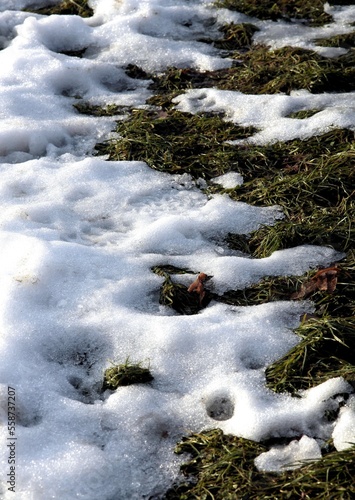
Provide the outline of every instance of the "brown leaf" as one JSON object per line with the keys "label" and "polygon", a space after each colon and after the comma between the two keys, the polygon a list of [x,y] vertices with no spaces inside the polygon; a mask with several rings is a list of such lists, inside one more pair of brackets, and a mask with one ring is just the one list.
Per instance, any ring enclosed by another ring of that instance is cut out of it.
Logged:
{"label": "brown leaf", "polygon": [[299,291],[292,294],[290,298],[296,300],[296,299],[300,299],[306,297],[316,290],[317,288],[316,282],[315,282],[311,280],[302,285]]}
{"label": "brown leaf", "polygon": [[333,293],[336,287],[337,283],[337,274],[330,274],[328,280],[328,290],[327,290],[329,293]]}
{"label": "brown leaf", "polygon": [[334,266],[319,270],[309,281],[305,283],[301,286],[300,290],[292,294],[290,298],[294,300],[299,299],[305,298],[313,292],[317,291],[326,291],[329,293],[333,293],[336,287],[337,283],[337,276],[340,270],[337,266]]}
{"label": "brown leaf", "polygon": [[194,292],[198,294],[199,294],[200,299],[200,303],[201,303],[205,295],[204,286],[204,280],[205,282],[208,276],[204,273],[200,273],[194,282],[189,286],[188,291],[189,293]]}

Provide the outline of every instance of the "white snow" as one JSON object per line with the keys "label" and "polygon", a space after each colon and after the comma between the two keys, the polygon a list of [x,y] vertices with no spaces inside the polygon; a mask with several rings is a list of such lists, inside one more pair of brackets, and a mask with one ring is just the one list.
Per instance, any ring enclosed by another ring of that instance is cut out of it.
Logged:
{"label": "white snow", "polygon": [[227,173],[222,175],[214,178],[212,181],[213,183],[221,185],[223,188],[227,189],[231,189],[235,187],[243,184],[243,177],[237,172],[229,172]]}
{"label": "white snow", "polygon": [[334,429],[332,436],[334,443],[335,448],[339,451],[345,450],[355,445],[355,399],[353,395],[351,395],[348,400],[346,405],[340,409],[340,413],[339,418]]}
{"label": "white snow", "polygon": [[[214,89],[193,89],[173,99],[176,104],[176,108],[184,112],[195,113],[205,112],[224,113],[224,119],[242,126],[253,126],[260,130],[249,138],[229,142],[233,144],[251,143],[262,144],[295,139],[306,139],[314,135],[320,135],[334,128],[354,128],[355,118],[355,92],[335,94],[337,93],[312,94],[305,90],[294,91],[289,95],[280,94],[270,95],[247,95],[237,91],[226,91]],[[309,118],[300,119],[287,117],[292,113],[302,110],[320,110]]]}
{"label": "white snow", "polygon": [[315,439],[303,435],[301,439],[292,441],[287,446],[273,446],[270,450],[259,455],[255,460],[255,465],[260,471],[271,472],[277,472],[281,470],[292,470],[309,461],[320,459],[322,455],[319,445]]}
{"label": "white snow", "polygon": [[[173,276],[188,285],[200,271],[213,276],[209,284],[216,293],[245,288],[267,276],[297,275],[342,258],[343,254],[318,246],[305,246],[279,251],[262,260],[228,250],[222,241],[229,232],[246,234],[283,216],[280,207],[259,208],[232,201],[227,195],[207,196],[188,175],[168,175],[152,170],[142,162],[111,162],[91,155],[95,143],[108,137],[114,128],[114,117],[100,118],[79,114],[72,106],[82,99],[92,103],[141,107],[150,95],[149,81],[129,79],[124,70],[128,64],[137,64],[147,71],[161,71],[170,65],[211,70],[231,65],[216,49],[197,40],[207,33],[214,37],[223,16],[241,14],[213,10],[207,1],[145,0],[91,0],[96,14],[87,20],[76,16],[40,16],[19,10],[35,3],[27,0],[2,0],[0,7],[0,183],[0,284],[0,390],[1,446],[0,450],[1,498],[14,498],[5,474],[9,473],[8,386],[16,391],[16,500],[74,499],[101,500],[160,497],[178,476],[182,458],[173,454],[174,445],[183,435],[215,427],[254,440],[276,437],[295,439],[284,450],[273,449],[256,460],[262,470],[278,470],[288,463],[320,457],[319,444],[333,436],[340,450],[354,438],[354,412],[352,403],[342,408],[336,425],[325,420],[325,411],[335,411],[353,389],[342,379],[333,379],[294,398],[286,394],[276,394],[266,389],[264,370],[299,341],[293,332],[303,314],[312,310],[310,302],[277,302],[251,307],[236,307],[214,302],[195,316],[182,316],[159,304],[159,289],[163,279],[151,271],[152,265],[167,264],[190,268],[195,274]],[[190,91],[175,100],[178,108],[188,112],[223,111],[231,121],[261,129],[251,140],[259,142],[304,138],[336,126],[355,127],[353,94],[311,95],[301,89],[290,96],[246,96],[240,93],[204,89]],[[128,359],[149,366],[155,379],[151,384],[130,386],[100,394],[103,372],[112,362],[121,363]],[[329,34],[351,28],[343,19],[353,19],[353,7],[337,9],[337,21],[327,27]],[[227,189],[243,182],[240,174],[231,172],[214,180]],[[317,115],[302,121],[286,117],[294,110],[319,108]],[[87,49],[82,58],[71,57],[61,52]],[[278,44],[285,44],[285,29],[280,25]],[[263,23],[264,36],[278,23]],[[49,3],[37,0],[37,7]]]}

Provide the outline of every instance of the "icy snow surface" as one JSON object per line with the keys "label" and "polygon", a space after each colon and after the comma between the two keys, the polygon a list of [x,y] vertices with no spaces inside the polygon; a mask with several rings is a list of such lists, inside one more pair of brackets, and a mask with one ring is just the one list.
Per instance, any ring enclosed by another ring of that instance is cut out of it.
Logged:
{"label": "icy snow surface", "polygon": [[[269,275],[297,275],[343,257],[328,248],[306,246],[280,251],[260,261],[231,252],[222,242],[228,232],[246,234],[283,216],[278,207],[258,208],[231,201],[226,194],[207,197],[187,175],[171,176],[153,171],[141,162],[109,162],[91,155],[95,143],[108,137],[114,126],[114,118],[97,118],[79,114],[72,105],[82,99],[93,103],[141,107],[149,96],[148,81],[129,79],[123,68],[134,63],[149,71],[161,71],[169,65],[212,70],[229,66],[231,61],[222,57],[215,48],[197,41],[204,35],[216,36],[218,23],[245,20],[241,14],[211,9],[208,1],[156,0],[90,0],[96,14],[87,20],[76,16],[42,16],[20,11],[23,7],[46,5],[45,0],[2,0],[0,7],[0,202],[0,273],[1,291],[0,384],[1,404],[0,497],[6,500],[14,497],[7,484],[8,460],[7,398],[9,385],[16,390],[17,423],[16,440],[16,500],[43,500],[52,499],[118,500],[160,497],[178,476],[181,459],[173,454],[174,445],[183,435],[214,427],[254,440],[280,436],[301,439],[258,458],[261,470],[274,470],[299,460],[319,457],[319,444],[333,435],[340,450],[354,439],[354,404],[342,409],[337,427],[324,420],[324,412],[339,407],[335,395],[353,390],[341,379],[331,380],[302,394],[300,400],[266,390],[264,370],[299,341],[292,330],[299,325],[300,316],[311,308],[309,303],[276,302],[254,307],[234,307],[215,302],[195,316],[181,316],[158,303],[161,278],[150,271],[153,265],[170,264],[213,275],[211,285],[216,293],[247,286]],[[185,111],[222,111],[234,123],[257,126],[260,130],[251,140],[261,142],[309,137],[335,126],[354,127],[355,119],[353,94],[311,95],[301,90],[290,95],[256,96],[202,89],[176,98],[176,106]],[[150,384],[130,386],[100,394],[103,373],[112,361],[121,363],[128,359],[149,364],[155,380]],[[336,8],[335,22],[326,27],[296,32],[305,45],[317,36],[347,31],[355,17],[354,8]],[[258,38],[280,46],[290,42],[283,23],[259,22]],[[303,121],[287,118],[289,112],[318,107],[321,112]],[[243,182],[240,174],[228,174],[214,180],[226,188]],[[71,57],[62,52],[87,49],[83,58]]]}

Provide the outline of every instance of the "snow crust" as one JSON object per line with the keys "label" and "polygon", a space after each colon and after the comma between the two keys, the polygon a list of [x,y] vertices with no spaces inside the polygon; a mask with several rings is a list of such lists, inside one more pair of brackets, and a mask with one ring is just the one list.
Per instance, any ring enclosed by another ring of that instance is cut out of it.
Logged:
{"label": "snow crust", "polygon": [[[1,428],[0,471],[8,471],[7,426],[8,386],[16,390],[16,500],[74,499],[101,500],[160,497],[179,475],[179,464],[187,458],[173,455],[174,444],[184,435],[215,427],[252,440],[280,437],[292,439],[288,447],[272,449],[255,461],[261,470],[278,470],[299,460],[320,458],[320,445],[332,436],[339,450],[354,440],[354,406],[352,396],[334,425],[324,418],[325,412],[336,411],[353,388],[342,379],[334,379],[301,394],[299,398],[272,393],[265,386],[265,369],[299,342],[293,331],[304,313],[313,310],[309,302],[274,302],[254,307],[236,307],[214,302],[195,316],[182,316],[159,304],[159,289],[163,279],[151,271],[152,266],[170,264],[213,275],[209,285],[217,293],[244,288],[266,276],[300,275],[310,269],[341,259],[343,255],[325,247],[303,246],[276,252],[266,259],[254,259],[229,250],[223,241],[229,232],[246,234],[283,216],[279,207],[259,208],[231,201],[227,195],[207,196],[189,176],[157,173],[141,162],[109,162],[91,155],[94,144],[110,136],[116,118],[97,118],[79,114],[72,106],[82,99],[90,103],[141,107],[151,94],[148,81],[129,78],[124,71],[127,64],[137,64],[147,71],[161,71],[170,65],[212,70],[231,65],[214,47],[198,41],[204,35],[214,36],[224,18],[245,20],[246,16],[211,9],[210,2],[163,0],[91,0],[95,15],[85,20],[77,16],[42,16],[19,10],[25,7],[49,5],[43,0],[2,0],[0,7],[0,193],[0,286],[0,410]],[[308,137],[335,126],[355,127],[353,94],[311,95],[301,89],[290,96],[246,96],[240,93],[204,89],[190,91],[176,98],[176,106],[185,112],[222,111],[234,123],[257,126],[260,130],[251,140],[260,143]],[[101,393],[103,373],[112,361],[121,364],[127,359],[149,365],[155,380],[150,384],[131,386]],[[278,45],[289,43],[290,32],[280,23],[259,22],[259,37]],[[355,18],[353,6],[334,9],[335,22],[323,30],[336,34]],[[229,173],[214,180],[228,190],[243,181],[239,174]],[[286,118],[292,110],[320,108],[315,116],[304,120]],[[2,475],[0,496],[6,500],[14,497]],[[196,274],[172,276],[176,280],[189,285]],[[85,50],[83,57],[72,57],[67,52]]]}

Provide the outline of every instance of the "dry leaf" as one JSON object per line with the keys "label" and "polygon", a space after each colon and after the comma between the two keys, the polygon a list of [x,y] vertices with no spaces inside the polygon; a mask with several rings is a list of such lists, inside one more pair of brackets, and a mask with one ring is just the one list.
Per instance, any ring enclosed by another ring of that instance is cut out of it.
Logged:
{"label": "dry leaf", "polygon": [[200,298],[200,305],[205,295],[204,286],[204,282],[209,277],[204,273],[200,273],[194,282],[189,286],[188,291],[189,293],[194,292],[198,294]]}
{"label": "dry leaf", "polygon": [[301,286],[300,290],[296,292],[291,295],[291,299],[300,299],[305,298],[313,292],[318,291],[326,291],[330,293],[334,292],[337,282],[337,276],[340,270],[337,266],[334,266],[319,270],[310,280]]}

